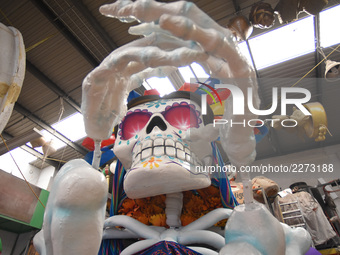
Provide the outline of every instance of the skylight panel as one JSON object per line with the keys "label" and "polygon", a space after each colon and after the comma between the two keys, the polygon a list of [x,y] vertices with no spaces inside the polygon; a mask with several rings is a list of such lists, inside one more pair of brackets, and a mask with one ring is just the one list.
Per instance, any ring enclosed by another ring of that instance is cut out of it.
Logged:
{"label": "skylight panel", "polygon": [[191,66],[195,73],[197,78],[209,78],[210,76],[211,75],[207,74],[201,65],[195,62],[194,61],[191,65]]}
{"label": "skylight panel", "polygon": [[269,66],[283,62],[288,60],[311,52],[315,50],[314,33],[314,20],[312,15],[308,17],[291,23],[285,26],[266,33],[249,40],[249,44],[253,55],[255,64],[258,69],[262,69]]}
{"label": "skylight panel", "polygon": [[340,43],[340,34],[337,25],[340,24],[340,5],[328,9],[321,12],[320,15],[320,46],[325,48],[333,45],[336,44]]}
{"label": "skylight panel", "polygon": [[239,43],[238,46],[241,53],[248,61],[252,66],[252,62],[250,53],[247,45],[245,41],[243,41]]}
{"label": "skylight panel", "polygon": [[178,69],[183,78],[186,83],[190,83],[191,79],[196,79],[194,74],[189,66],[186,66],[182,67],[178,67]]}
{"label": "skylight panel", "polygon": [[83,117],[80,113],[76,113],[68,117],[53,125],[51,126],[55,129],[69,139],[74,142],[86,136],[85,128],[84,124]]}
{"label": "skylight panel", "polygon": [[161,97],[165,95],[175,91],[175,89],[171,82],[167,77],[163,78],[155,77],[153,77],[146,80],[147,82],[153,89],[157,89],[160,94]]}
{"label": "skylight panel", "polygon": [[147,90],[151,90],[152,89],[150,85],[144,80],[142,84],[145,89]]}
{"label": "skylight panel", "polygon": [[[73,114],[57,123],[53,124],[52,127],[57,131],[66,137],[73,142],[77,141],[87,136],[85,129],[83,118],[81,114],[77,112],[77,113]],[[50,142],[52,140],[53,147],[57,150],[66,146],[66,144],[62,141],[49,132],[45,130],[42,130],[41,132],[46,142]],[[42,148],[38,147],[34,149],[38,151],[43,154]],[[32,146],[28,143],[27,144],[28,146]]]}
{"label": "skylight panel", "polygon": [[179,67],[178,69],[184,80],[187,83],[193,82],[193,80],[196,81],[196,78],[201,79],[205,80],[204,81],[210,77],[210,75],[206,73],[203,67],[199,64],[195,62],[194,62],[189,66]]}
{"label": "skylight panel", "polygon": [[[16,162],[20,168],[27,168],[27,165],[31,162],[37,159],[36,158],[36,157],[29,153],[19,147],[12,150],[11,149],[11,153]],[[0,156],[0,161],[1,169],[9,173],[11,173],[21,178],[22,178],[17,169],[17,167],[14,162],[9,152],[6,153]]]}

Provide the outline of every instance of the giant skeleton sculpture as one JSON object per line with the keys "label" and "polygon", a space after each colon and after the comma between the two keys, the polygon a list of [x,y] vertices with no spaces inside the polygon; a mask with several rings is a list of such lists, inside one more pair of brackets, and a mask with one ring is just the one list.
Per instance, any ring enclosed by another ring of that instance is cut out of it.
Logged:
{"label": "giant skeleton sculpture", "polygon": [[[245,204],[232,209],[218,208],[203,216],[185,227],[181,226],[182,192],[187,190],[204,188],[210,185],[210,175],[195,172],[194,164],[203,166],[212,164],[210,142],[220,137],[222,145],[230,160],[236,167],[251,164],[255,158],[255,142],[253,129],[249,127],[240,128],[225,125],[218,131],[200,113],[200,105],[185,93],[176,92],[174,97],[162,98],[163,103],[153,108],[146,102],[134,105],[127,112],[126,101],[129,92],[139,86],[144,79],[153,76],[164,76],[172,72],[176,67],[198,62],[215,78],[222,80],[232,78],[245,95],[248,88],[257,89],[254,70],[239,52],[232,34],[228,29],[221,27],[192,3],[183,1],[171,3],[161,3],[150,0],[135,1],[125,0],[100,7],[101,14],[117,18],[124,22],[139,21],[140,25],[130,28],[129,32],[143,37],[115,50],[95,69],[84,79],[82,109],[87,133],[97,144],[92,167],[82,160],[74,160],[67,163],[60,171],[55,180],[46,209],[43,228],[34,239],[34,243],[41,255],[48,254],[97,254],[101,239],[111,239],[138,238],[143,239],[132,244],[123,250],[121,254],[134,254],[162,240],[178,242],[183,245],[202,244],[202,247],[188,247],[202,254],[293,254],[305,254],[311,243],[310,235],[302,228],[294,229],[278,222],[263,206],[253,202],[249,176],[241,175],[244,186]],[[106,184],[103,176],[92,168],[98,168],[98,144],[111,135],[112,130],[123,118],[114,150],[127,171],[124,182],[125,193],[132,199],[166,194],[166,211],[168,228],[160,227],[150,227],[126,215],[113,216],[104,221],[106,194]],[[232,114],[230,99],[226,102],[225,118],[240,121],[256,118],[249,111],[241,116]],[[224,236],[215,232],[206,230],[217,222],[229,218]],[[147,162],[153,157],[157,157],[157,167],[153,169],[142,167],[143,163]],[[260,106],[257,94],[253,93],[254,107]],[[190,116],[187,122],[178,121],[182,113],[184,119]],[[159,102],[151,98],[147,102]]]}

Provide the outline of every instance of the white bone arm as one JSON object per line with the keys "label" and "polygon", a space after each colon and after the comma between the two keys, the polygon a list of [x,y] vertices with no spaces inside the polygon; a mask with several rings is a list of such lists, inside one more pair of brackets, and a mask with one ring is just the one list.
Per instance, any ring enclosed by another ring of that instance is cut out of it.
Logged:
{"label": "white bone arm", "polygon": [[104,228],[103,236],[103,240],[106,239],[129,239],[140,238],[136,234],[127,229],[109,228],[105,229]]}
{"label": "white bone arm", "polygon": [[117,215],[109,218],[105,220],[104,226],[104,230],[106,228],[111,228],[119,226],[127,229],[136,235],[141,238],[152,239],[159,239],[160,234],[159,233],[159,232],[147,226],[133,218],[125,215]]}

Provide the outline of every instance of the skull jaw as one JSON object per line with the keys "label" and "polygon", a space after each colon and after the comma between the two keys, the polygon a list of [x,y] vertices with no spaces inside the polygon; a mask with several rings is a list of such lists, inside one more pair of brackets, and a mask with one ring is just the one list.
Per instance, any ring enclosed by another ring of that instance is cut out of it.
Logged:
{"label": "skull jaw", "polygon": [[165,194],[180,192],[190,190],[205,188],[211,185],[211,181],[209,175],[206,173],[195,173],[184,167],[175,162],[169,162],[152,168],[148,167],[139,167],[130,169],[125,176],[124,187],[126,194],[129,198],[134,199],[142,198]]}

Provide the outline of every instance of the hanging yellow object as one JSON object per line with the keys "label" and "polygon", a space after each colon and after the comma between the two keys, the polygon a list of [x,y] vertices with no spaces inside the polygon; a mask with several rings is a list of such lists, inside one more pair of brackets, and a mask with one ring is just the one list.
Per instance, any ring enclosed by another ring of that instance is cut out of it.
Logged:
{"label": "hanging yellow object", "polygon": [[210,105],[211,108],[215,116],[223,116],[224,112],[225,101],[222,101],[222,105],[221,106],[220,102],[218,102],[214,104]]}
{"label": "hanging yellow object", "polygon": [[317,102],[311,102],[313,103],[308,103],[304,105],[306,108],[312,115],[307,122],[304,127],[306,135],[311,138],[315,138],[315,141],[323,141],[325,140],[325,136],[328,130],[328,125],[326,112],[324,108],[321,103]]}

